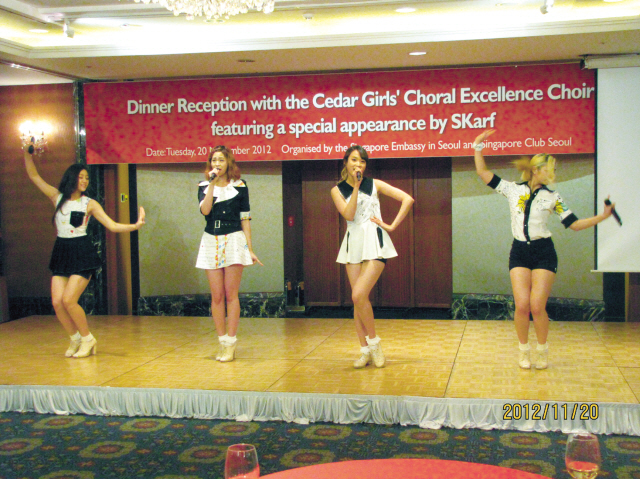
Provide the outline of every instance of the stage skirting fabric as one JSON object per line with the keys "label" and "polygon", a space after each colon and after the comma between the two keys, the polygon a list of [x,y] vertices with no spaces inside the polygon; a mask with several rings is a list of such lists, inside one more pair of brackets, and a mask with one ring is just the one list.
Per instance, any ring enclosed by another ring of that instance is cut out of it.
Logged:
{"label": "stage skirting fabric", "polygon": [[597,434],[623,434],[640,436],[640,405],[616,403],[585,403],[484,399],[451,399],[399,396],[343,395],[196,390],[42,386],[10,386],[0,386],[0,411],[29,412],[64,415],[82,414],[108,416],[153,416],[178,418],[218,419],[242,421],[283,421],[304,424],[315,422],[346,424],[361,423],[396,424],[433,429],[444,427],[512,430],[541,432],[558,431],[565,433],[587,431]]}

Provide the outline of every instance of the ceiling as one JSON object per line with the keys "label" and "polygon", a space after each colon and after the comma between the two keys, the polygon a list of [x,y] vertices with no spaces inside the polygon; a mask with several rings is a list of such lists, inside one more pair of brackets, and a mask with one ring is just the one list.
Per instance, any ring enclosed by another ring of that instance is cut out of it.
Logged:
{"label": "ceiling", "polygon": [[[182,15],[176,17],[162,6],[124,0],[0,0],[0,85],[37,83],[78,79],[107,80],[147,79],[279,73],[465,66],[514,63],[578,61],[586,55],[616,55],[640,52],[640,0],[609,2],[602,0],[557,0],[549,13],[543,14],[540,8],[545,0],[429,0],[419,1],[379,0],[277,0],[274,13],[251,12],[231,17],[221,22],[199,18],[189,21]],[[71,39],[62,31],[65,20],[74,33]],[[414,7],[415,12],[396,13],[398,7]],[[408,54],[417,51],[426,52],[419,57]],[[12,63],[31,69],[11,68]],[[38,34],[34,29],[46,30]]]}

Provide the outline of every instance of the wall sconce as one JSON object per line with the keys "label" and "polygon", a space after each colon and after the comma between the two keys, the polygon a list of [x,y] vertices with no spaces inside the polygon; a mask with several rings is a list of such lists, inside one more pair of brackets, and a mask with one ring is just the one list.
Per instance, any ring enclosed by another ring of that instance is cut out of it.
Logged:
{"label": "wall sconce", "polygon": [[51,128],[49,124],[45,122],[34,123],[30,121],[27,121],[20,126],[19,130],[23,147],[29,145],[33,145],[34,149],[34,154],[39,154],[44,152],[47,142],[46,136],[51,132]]}

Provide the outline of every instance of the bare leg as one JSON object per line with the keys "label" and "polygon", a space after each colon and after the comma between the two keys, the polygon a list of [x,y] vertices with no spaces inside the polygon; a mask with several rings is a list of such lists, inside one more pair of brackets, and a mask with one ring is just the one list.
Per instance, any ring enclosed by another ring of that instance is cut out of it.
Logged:
{"label": "bare leg", "polygon": [[239,264],[224,267],[224,287],[227,310],[227,334],[232,337],[236,336],[240,314],[240,308],[238,294],[244,266]]}
{"label": "bare leg", "polygon": [[224,269],[216,269],[214,270],[206,270],[211,293],[211,305],[212,315],[218,336],[224,336],[226,333],[225,316],[226,318],[225,297],[225,291],[224,289],[225,277]]}
{"label": "bare leg", "polygon": [[550,271],[541,269],[532,270],[532,276],[530,302],[531,313],[533,317],[534,325],[538,344],[542,345],[546,344],[549,327],[549,319],[546,310],[546,305],[553,285],[555,280],[556,274]]}
{"label": "bare leg", "polygon": [[74,335],[78,330],[71,318],[64,307],[62,300],[65,288],[69,279],[70,278],[59,276],[53,276],[51,284],[52,298],[52,304],[56,313],[57,318],[69,336]]}
{"label": "bare leg", "polygon": [[532,273],[529,269],[522,267],[517,267],[510,270],[510,274],[515,304],[515,311],[514,320],[516,331],[520,344],[527,344],[529,327],[531,305],[530,307]]}
{"label": "bare leg", "polygon": [[90,280],[78,275],[73,275],[69,278],[54,276],[52,279],[52,300],[56,315],[64,328],[70,336],[78,332],[84,337],[90,333],[85,312],[78,303],[80,297],[88,285]]}
{"label": "bare leg", "polygon": [[[365,331],[364,326],[361,319],[358,314],[358,310],[356,309],[354,304],[354,319],[356,331],[361,347],[367,346],[366,338],[364,337],[368,334]],[[353,290],[360,274],[362,268],[362,264],[347,264],[346,269],[348,277],[352,290]]]}
{"label": "bare leg", "polygon": [[369,296],[372,289],[375,285],[385,267],[384,262],[373,260],[363,262],[355,283],[352,283],[352,297],[354,304],[354,310],[362,324],[365,334],[372,339],[376,337],[373,312]]}

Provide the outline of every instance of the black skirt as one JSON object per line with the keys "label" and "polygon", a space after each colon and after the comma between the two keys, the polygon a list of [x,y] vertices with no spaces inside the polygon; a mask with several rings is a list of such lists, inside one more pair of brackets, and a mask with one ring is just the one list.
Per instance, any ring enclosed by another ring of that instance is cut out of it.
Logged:
{"label": "black skirt", "polygon": [[49,266],[49,268],[54,274],[69,275],[85,271],[94,270],[100,267],[102,263],[89,236],[85,236],[70,238],[64,238],[58,237],[55,242]]}

